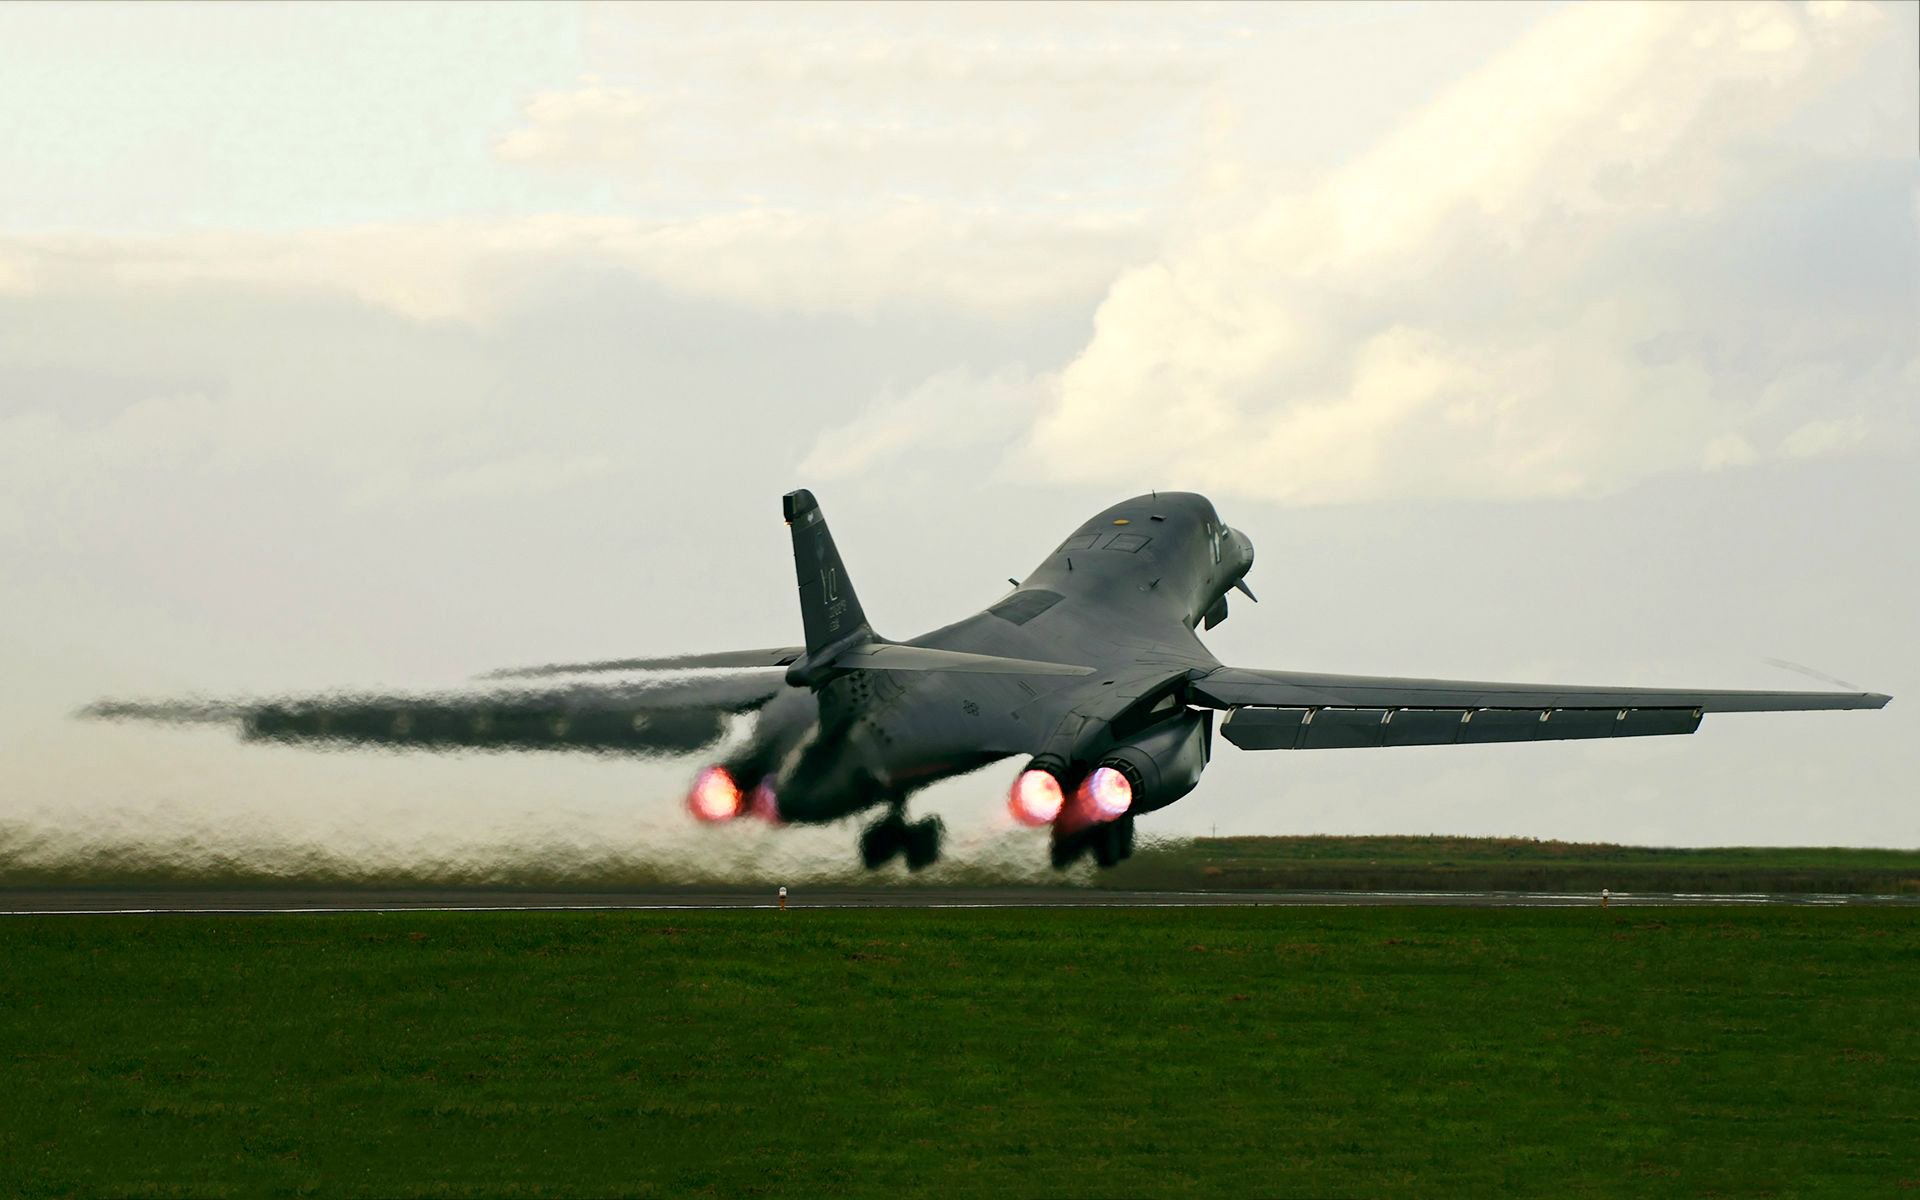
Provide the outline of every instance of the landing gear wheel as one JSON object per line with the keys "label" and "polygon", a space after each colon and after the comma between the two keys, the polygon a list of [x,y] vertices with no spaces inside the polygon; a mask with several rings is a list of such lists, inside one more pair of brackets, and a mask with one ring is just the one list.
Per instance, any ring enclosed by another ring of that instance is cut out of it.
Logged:
{"label": "landing gear wheel", "polygon": [[1133,847],[1133,818],[1128,815],[1094,828],[1091,835],[1092,848],[1096,861],[1101,868],[1111,868],[1131,855]]}
{"label": "landing gear wheel", "polygon": [[1072,835],[1062,837],[1057,835],[1050,841],[1050,861],[1054,869],[1063,870],[1072,864],[1087,847],[1083,837]]}
{"label": "landing gear wheel", "polygon": [[916,872],[936,862],[939,858],[944,824],[936,817],[930,817],[906,827],[905,853],[909,870]]}
{"label": "landing gear wheel", "polygon": [[867,870],[875,870],[883,866],[908,846],[908,827],[896,811],[871,825],[860,836],[860,850],[863,863]]}

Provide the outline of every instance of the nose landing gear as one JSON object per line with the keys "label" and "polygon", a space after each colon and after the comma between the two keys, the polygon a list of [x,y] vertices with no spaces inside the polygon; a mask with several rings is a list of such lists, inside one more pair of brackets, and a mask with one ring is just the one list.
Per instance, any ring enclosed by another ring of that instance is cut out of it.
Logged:
{"label": "nose landing gear", "polygon": [[863,831],[860,840],[860,849],[863,863],[868,870],[875,870],[889,862],[897,855],[904,854],[909,870],[917,872],[938,860],[944,825],[936,816],[911,823],[906,821],[901,810],[896,808]]}

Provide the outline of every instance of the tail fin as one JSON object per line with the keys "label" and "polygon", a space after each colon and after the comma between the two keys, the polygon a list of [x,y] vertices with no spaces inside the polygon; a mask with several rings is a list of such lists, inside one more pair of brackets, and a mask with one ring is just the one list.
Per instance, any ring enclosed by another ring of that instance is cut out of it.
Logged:
{"label": "tail fin", "polygon": [[[792,686],[817,689],[837,674],[855,671],[988,673],[1028,675],[1082,675],[1094,673],[1091,667],[1055,662],[1025,660],[892,643],[874,633],[856,596],[820,509],[810,491],[800,490],[785,495],[782,508],[792,535],[806,652],[789,666],[784,679]],[[739,652],[743,655],[788,652]]]}
{"label": "tail fin", "polygon": [[809,491],[802,489],[783,496],[783,515],[791,530],[807,658],[794,669],[801,670],[808,661],[819,663],[847,646],[875,639],[817,503]]}

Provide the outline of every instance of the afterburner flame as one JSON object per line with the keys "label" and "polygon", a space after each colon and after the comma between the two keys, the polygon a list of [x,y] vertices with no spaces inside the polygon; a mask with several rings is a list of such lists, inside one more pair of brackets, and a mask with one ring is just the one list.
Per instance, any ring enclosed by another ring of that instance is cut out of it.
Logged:
{"label": "afterburner flame", "polygon": [[776,794],[771,779],[767,778],[758,783],[749,795],[748,808],[752,815],[774,825],[781,823]]}
{"label": "afterburner flame", "polygon": [[723,767],[716,765],[705,769],[697,776],[688,794],[688,807],[695,817],[704,822],[719,822],[732,819],[741,811],[742,793],[729,772]]}
{"label": "afterburner flame", "polygon": [[1031,826],[1042,826],[1050,823],[1060,814],[1065,799],[1059,781],[1051,772],[1030,768],[1017,777],[1010,791],[1009,808],[1016,821]]}
{"label": "afterburner flame", "polygon": [[1123,815],[1130,809],[1132,802],[1131,784],[1123,773],[1113,767],[1100,766],[1089,774],[1079,787],[1078,796],[1092,818],[1101,821],[1113,820]]}

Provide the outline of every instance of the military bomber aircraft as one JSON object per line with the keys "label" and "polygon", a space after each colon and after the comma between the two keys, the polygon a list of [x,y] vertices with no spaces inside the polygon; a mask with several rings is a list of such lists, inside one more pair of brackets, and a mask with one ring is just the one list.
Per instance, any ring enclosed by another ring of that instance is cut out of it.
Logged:
{"label": "military bomber aircraft", "polygon": [[558,749],[653,755],[697,753],[720,744],[732,718],[752,713],[751,733],[697,772],[686,800],[692,816],[707,823],[759,818],[779,823],[825,823],[880,809],[859,840],[863,863],[875,869],[902,855],[915,871],[937,860],[942,829],[936,817],[909,823],[905,804],[915,790],[1009,757],[1024,757],[1007,799],[1018,822],[1051,828],[1051,862],[1062,868],[1089,854],[1104,868],[1131,854],[1135,818],[1176,802],[1195,788],[1213,752],[1216,712],[1224,739],[1245,750],[1443,745],[1691,734],[1707,713],[1884,707],[1890,697],[1873,693],[1593,687],[1322,674],[1223,666],[1196,637],[1227,618],[1229,592],[1246,595],[1255,549],[1197,493],[1150,493],[1118,503],[1083,523],[1004,597],[954,624],[901,642],[881,637],[868,621],[815,497],[804,489],[783,497],[797,571],[803,646],[547,665],[492,672],[477,690],[421,695],[337,695],[243,703],[103,702],[83,711],[97,717],[236,722],[251,739],[443,749]]}

